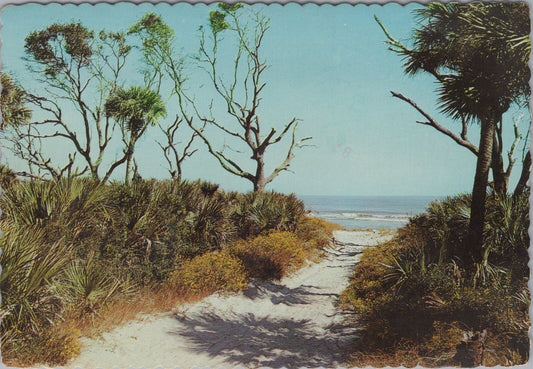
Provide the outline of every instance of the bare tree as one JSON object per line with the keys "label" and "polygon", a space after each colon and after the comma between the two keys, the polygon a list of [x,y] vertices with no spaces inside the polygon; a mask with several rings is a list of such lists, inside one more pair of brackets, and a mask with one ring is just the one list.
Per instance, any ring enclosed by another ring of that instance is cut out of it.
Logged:
{"label": "bare tree", "polygon": [[166,127],[160,127],[166,138],[166,142],[162,143],[158,141],[158,144],[161,148],[168,165],[168,171],[172,178],[181,181],[182,177],[182,164],[185,159],[195,154],[199,149],[192,149],[192,145],[197,135],[196,132],[189,136],[187,143],[180,148],[179,147],[181,143],[178,140],[178,131],[184,120],[176,117],[174,121]]}
{"label": "bare tree", "polygon": [[[209,13],[209,29],[201,28],[200,45],[199,54],[196,59],[199,67],[203,69],[210,78],[212,87],[226,109],[226,113],[233,122],[234,129],[224,122],[226,117],[214,116],[212,102],[207,112],[201,112],[193,98],[188,95],[180,84],[178,91],[179,104],[185,120],[206,145],[210,154],[215,157],[222,167],[230,173],[252,182],[254,191],[261,191],[282,172],[288,171],[296,149],[306,146],[305,142],[312,137],[297,138],[296,131],[300,120],[293,118],[279,131],[273,127],[269,127],[260,121],[259,112],[262,92],[266,85],[263,79],[263,74],[268,67],[261,55],[261,49],[264,37],[269,28],[269,20],[259,13],[247,8],[247,21],[243,21],[240,4],[230,5],[221,3],[217,9]],[[225,149],[227,145],[216,147],[213,139],[207,135],[205,125],[222,133],[227,137],[242,142],[250,154],[250,158],[254,163],[255,171],[244,170],[244,165],[230,155]],[[227,78],[219,71],[223,68],[219,65],[219,49],[222,34],[233,38],[237,43],[231,76]],[[284,160],[268,174],[265,169],[265,154],[270,147],[280,142],[287,135],[291,138]],[[193,113],[187,113],[189,107]]]}

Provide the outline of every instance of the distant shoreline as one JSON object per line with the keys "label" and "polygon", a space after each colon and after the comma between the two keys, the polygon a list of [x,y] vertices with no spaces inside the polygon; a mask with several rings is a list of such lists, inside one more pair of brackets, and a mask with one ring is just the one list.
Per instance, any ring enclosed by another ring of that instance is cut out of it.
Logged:
{"label": "distant shoreline", "polygon": [[430,203],[441,198],[426,196],[342,196],[335,195],[324,196],[299,196],[298,198],[304,202],[308,214],[340,225],[348,229],[387,229],[392,230],[400,228],[406,225],[412,217],[425,212]]}

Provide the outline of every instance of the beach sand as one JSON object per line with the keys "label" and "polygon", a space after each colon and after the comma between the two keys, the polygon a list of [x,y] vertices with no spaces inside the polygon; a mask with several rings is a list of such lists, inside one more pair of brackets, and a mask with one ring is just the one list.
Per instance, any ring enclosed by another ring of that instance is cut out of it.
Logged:
{"label": "beach sand", "polygon": [[177,307],[174,313],[145,316],[92,339],[83,339],[82,354],[66,367],[88,368],[156,368],[226,367],[243,366],[249,368],[265,366],[276,368],[283,367],[335,367],[343,364],[345,348],[353,341],[356,333],[353,322],[349,324],[346,320],[354,317],[335,309],[337,297],[349,283],[349,278],[363,248],[383,242],[391,237],[375,231],[335,231],[336,246],[326,250],[326,257],[318,263],[312,263],[279,282],[268,283],[252,281],[245,292],[233,295],[214,294],[194,304]]}

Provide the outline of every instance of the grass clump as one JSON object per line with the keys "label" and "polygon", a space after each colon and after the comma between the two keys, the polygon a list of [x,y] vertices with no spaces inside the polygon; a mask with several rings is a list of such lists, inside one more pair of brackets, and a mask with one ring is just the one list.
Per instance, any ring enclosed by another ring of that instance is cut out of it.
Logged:
{"label": "grass clump", "polygon": [[302,266],[305,261],[306,254],[302,244],[296,235],[291,232],[284,231],[280,232],[272,232],[265,235],[261,235],[249,240],[242,240],[235,243],[230,247],[230,252],[242,261],[249,276],[255,278],[259,278],[265,280],[279,280],[288,273]]}
{"label": "grass clump", "polygon": [[208,253],[183,262],[176,271],[172,273],[169,283],[179,290],[187,294],[204,295],[208,295],[218,291],[225,291],[236,292],[248,287],[247,278],[244,267],[238,258],[225,252],[218,253]]}
{"label": "grass clump", "polygon": [[356,311],[364,327],[355,349],[353,365],[392,366],[446,366],[465,365],[458,352],[465,333],[486,331],[484,363],[488,365],[519,365],[528,361],[529,342],[527,334],[529,326],[528,308],[530,299],[527,288],[527,248],[530,242],[526,231],[529,224],[526,193],[522,198],[490,199],[487,211],[485,261],[469,272],[465,261],[464,243],[468,228],[468,196],[460,196],[431,204],[426,214],[414,218],[393,240],[364,251],[354,273],[353,281],[340,297],[341,306]]}

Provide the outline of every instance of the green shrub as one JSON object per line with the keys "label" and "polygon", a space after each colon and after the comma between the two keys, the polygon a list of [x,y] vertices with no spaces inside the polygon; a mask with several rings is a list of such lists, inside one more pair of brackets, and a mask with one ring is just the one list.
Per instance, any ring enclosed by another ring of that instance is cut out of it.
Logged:
{"label": "green shrub", "polygon": [[[526,193],[523,197],[502,199],[490,197],[487,210],[485,261],[474,268],[475,273],[465,274],[466,240],[469,217],[468,211],[469,197],[465,195],[430,204],[427,213],[416,217],[391,241],[365,250],[354,272],[354,277],[350,285],[340,296],[340,305],[358,312],[363,328],[358,346],[357,365],[364,365],[380,360],[381,365],[401,365],[404,359],[412,363],[413,354],[418,355],[418,362],[427,365],[455,365],[452,359],[456,345],[460,343],[461,332],[488,330],[488,337],[500,337],[500,343],[493,338],[487,344],[487,348],[498,354],[490,356],[493,364],[519,364],[527,361],[528,349],[527,333],[529,326],[528,308],[530,299],[527,290],[527,254],[529,218]],[[373,358],[366,362],[362,359],[367,353]]]}
{"label": "green shrub", "polygon": [[250,240],[243,240],[235,242],[230,248],[230,252],[242,260],[247,272],[251,277],[260,278],[265,280],[276,279],[280,279],[288,273],[302,266],[305,261],[305,252],[300,241],[294,233],[283,231],[285,232],[273,232],[267,235],[262,235]]}
{"label": "green shrub", "polygon": [[226,291],[237,292],[247,287],[247,277],[243,266],[240,260],[224,251],[219,253],[207,253],[203,255],[197,256],[191,260],[185,261],[171,275],[169,279],[169,283],[186,294],[194,294],[207,295],[219,291]]}
{"label": "green shrub", "polygon": [[46,229],[45,238],[50,241],[56,241],[61,238],[72,243],[85,237],[89,237],[100,224],[99,221],[106,216],[106,193],[98,183],[89,179],[69,179],[65,178],[57,182],[45,182],[35,181],[25,182],[7,189],[0,200],[0,207],[3,211],[2,219],[17,226],[36,226]]}
{"label": "green shrub", "polygon": [[92,315],[106,303],[122,293],[127,292],[129,288],[125,283],[110,275],[108,270],[102,269],[100,264],[92,255],[86,260],[77,260],[72,263],[65,270],[57,287],[57,293],[70,304],[70,310],[74,311],[76,315],[82,316],[86,314]]}
{"label": "green shrub", "polygon": [[272,230],[281,231],[295,231],[297,226],[305,211],[303,202],[297,199],[295,195],[285,195],[272,192],[254,192],[236,196],[236,205],[231,216],[237,230],[238,237],[244,239],[258,235],[264,232]]}
{"label": "green shrub", "polygon": [[233,236],[235,229],[228,216],[228,204],[222,196],[216,196],[211,198],[205,198],[199,203],[198,208],[188,214],[187,220],[192,228],[192,235],[190,242],[201,247],[200,252],[219,249]]}
{"label": "green shrub", "polygon": [[19,181],[15,172],[14,172],[6,166],[0,164],[0,186],[2,190],[3,191],[4,191],[9,188],[19,183]]}

